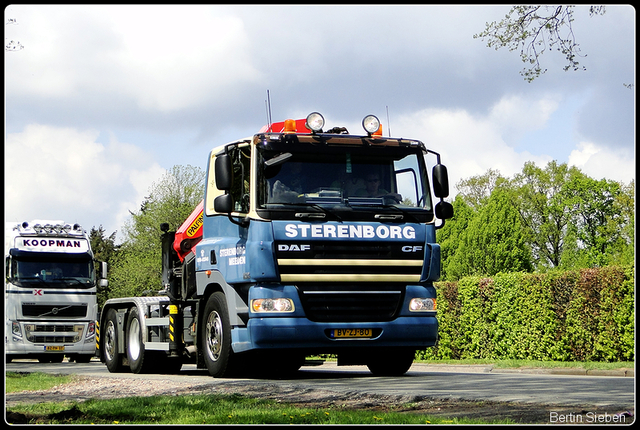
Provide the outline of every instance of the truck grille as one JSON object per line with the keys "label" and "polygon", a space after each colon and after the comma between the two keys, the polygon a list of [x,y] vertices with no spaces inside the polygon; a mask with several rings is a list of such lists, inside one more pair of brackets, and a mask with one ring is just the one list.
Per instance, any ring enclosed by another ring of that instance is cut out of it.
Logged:
{"label": "truck grille", "polygon": [[[83,329],[81,325],[64,324],[66,325],[32,325],[33,330],[26,329],[27,339],[33,343],[74,343],[80,340]],[[29,325],[24,326],[28,327]]]}
{"label": "truck grille", "polygon": [[287,244],[288,249],[298,246],[299,252],[282,251],[277,246],[276,256],[282,282],[390,282],[420,282],[424,256],[424,251],[413,252],[409,255],[401,250],[408,242],[388,243],[382,245],[363,242],[351,242],[347,244],[333,244],[329,242],[314,243],[310,245],[298,244]]}
{"label": "truck grille", "polygon": [[387,284],[360,284],[328,285],[299,284],[297,286],[305,313],[311,321],[322,322],[362,322],[389,321],[394,319],[403,301],[404,295],[404,286]]}
{"label": "truck grille", "polygon": [[65,305],[61,304],[51,305],[22,304],[22,313],[24,317],[35,317],[52,318],[75,317],[82,318],[86,317],[88,307],[86,304],[74,305]]}
{"label": "truck grille", "polygon": [[403,301],[406,284],[420,282],[425,251],[421,249],[416,252],[404,252],[407,242],[393,242],[377,243],[352,241],[348,242],[311,241],[306,243],[295,243],[289,242],[283,246],[276,246],[276,257],[282,282],[294,283],[298,289],[304,311],[310,320],[320,322],[362,322],[389,321],[395,318]]}

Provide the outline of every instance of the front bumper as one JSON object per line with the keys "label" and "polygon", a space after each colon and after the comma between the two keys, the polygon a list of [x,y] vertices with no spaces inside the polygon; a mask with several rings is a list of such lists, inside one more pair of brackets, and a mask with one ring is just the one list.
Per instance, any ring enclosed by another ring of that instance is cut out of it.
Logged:
{"label": "front bumper", "polygon": [[[347,348],[362,348],[399,347],[420,349],[435,345],[437,337],[438,322],[435,316],[413,316],[401,317],[389,322],[327,323],[314,322],[307,319],[298,317],[268,318],[251,318],[246,328],[236,328],[232,334],[235,352],[256,349],[302,349],[322,351],[326,353],[338,352]],[[333,334],[335,329],[372,329],[372,337],[364,338],[336,338]]]}

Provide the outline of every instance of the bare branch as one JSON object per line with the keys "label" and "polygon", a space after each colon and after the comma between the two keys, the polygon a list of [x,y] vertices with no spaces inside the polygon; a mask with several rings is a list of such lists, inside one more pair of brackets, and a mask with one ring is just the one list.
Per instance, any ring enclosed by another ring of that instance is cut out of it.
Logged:
{"label": "bare branch", "polygon": [[[587,57],[581,54],[572,28],[573,16],[573,6],[542,6],[520,5],[512,7],[504,19],[499,22],[488,23],[484,31],[472,37],[487,40],[487,46],[496,49],[506,47],[510,51],[519,50],[521,59],[527,65],[520,73],[529,83],[547,71],[540,66],[540,57],[545,51],[555,49],[563,54],[568,63],[563,70],[587,70],[578,62],[577,57]],[[605,6],[591,6],[590,15],[601,15],[605,13]]]}

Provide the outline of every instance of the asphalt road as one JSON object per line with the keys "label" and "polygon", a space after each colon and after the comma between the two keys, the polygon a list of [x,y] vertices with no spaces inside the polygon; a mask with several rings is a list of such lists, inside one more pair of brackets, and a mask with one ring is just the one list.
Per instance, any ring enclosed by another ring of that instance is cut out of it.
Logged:
{"label": "asphalt road", "polygon": [[[424,398],[508,402],[571,406],[575,405],[614,406],[624,409],[635,409],[635,377],[613,372],[604,372],[599,375],[569,374],[576,371],[566,371],[562,374],[556,374],[551,371],[537,371],[525,372],[494,369],[490,366],[447,366],[416,363],[404,377],[375,377],[363,366],[337,366],[331,362],[316,366],[304,366],[295,377],[288,379],[251,379],[252,384],[262,383],[266,385],[293,386],[334,391],[342,393],[353,392],[372,394],[412,396],[418,399]],[[87,364],[69,363],[39,363],[34,360],[16,360],[6,364],[6,371],[23,372],[43,372],[105,377],[160,379],[168,378],[200,384],[210,384],[241,383],[242,379],[212,379],[205,370],[196,369],[194,365],[185,365],[178,375],[137,375],[130,373],[110,374],[105,365],[95,360]]]}

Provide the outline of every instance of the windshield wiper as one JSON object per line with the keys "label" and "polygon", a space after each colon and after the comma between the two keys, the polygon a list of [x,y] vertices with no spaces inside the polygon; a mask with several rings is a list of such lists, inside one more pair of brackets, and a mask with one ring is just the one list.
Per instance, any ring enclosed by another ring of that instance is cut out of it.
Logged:
{"label": "windshield wiper", "polygon": [[88,281],[82,281],[77,278],[73,277],[66,277],[62,278],[59,278],[60,281],[73,281],[79,284],[84,286],[84,285],[88,284]]}
{"label": "windshield wiper", "polygon": [[294,215],[298,218],[302,218],[306,217],[311,218],[324,218],[328,215],[332,215],[337,221],[342,222],[342,218],[334,212],[330,211],[318,204],[310,204],[308,203],[304,205],[310,207],[320,210],[323,213],[313,212],[302,213],[297,213]]}
{"label": "windshield wiper", "polygon": [[46,281],[39,277],[22,277],[18,279],[19,281],[28,282],[34,281],[37,280],[37,281],[46,285],[50,285],[49,282]]}
{"label": "windshield wiper", "polygon": [[410,212],[411,211],[404,210],[395,205],[384,205],[381,207],[386,208],[391,208],[401,213],[401,214],[396,215],[388,214],[377,214],[374,216],[376,219],[380,219],[383,220],[385,216],[391,217],[395,216],[399,216],[400,218],[398,219],[402,219],[405,215],[406,216],[410,217],[413,221],[414,222],[420,222],[417,217]]}
{"label": "windshield wiper", "polygon": [[337,221],[342,222],[342,218],[334,212],[330,211],[318,204],[314,203],[292,203],[284,202],[282,203],[274,203],[274,204],[292,207],[305,207],[317,209],[320,212],[296,212],[295,215],[296,218],[310,218],[323,219],[327,217],[327,215],[333,216]]}

